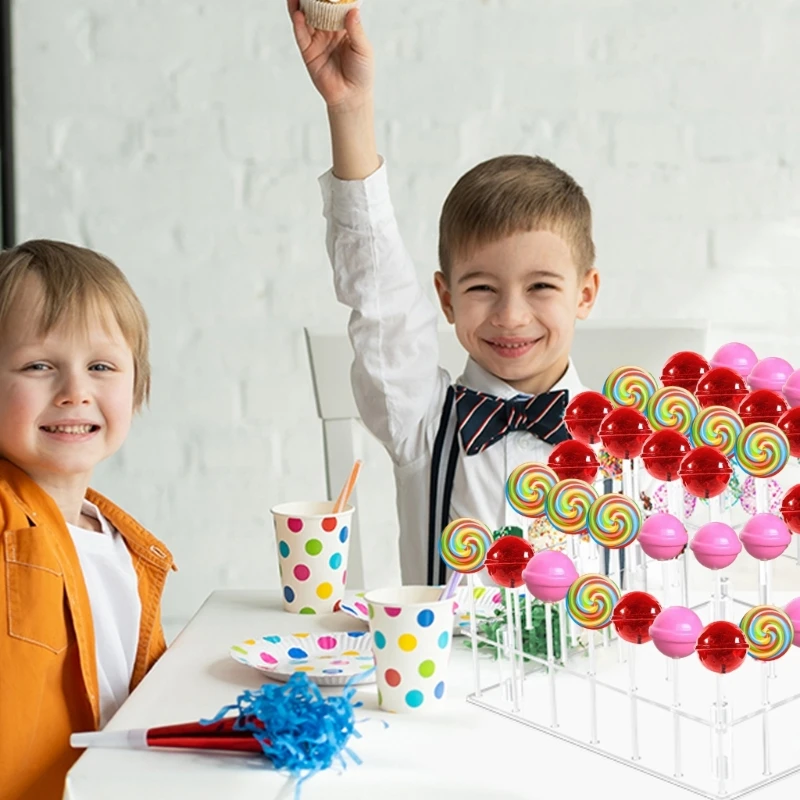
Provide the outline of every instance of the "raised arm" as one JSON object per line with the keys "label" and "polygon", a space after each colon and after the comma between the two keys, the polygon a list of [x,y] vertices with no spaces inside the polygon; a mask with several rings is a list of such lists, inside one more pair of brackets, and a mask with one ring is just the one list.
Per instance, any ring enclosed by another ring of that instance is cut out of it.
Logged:
{"label": "raised arm", "polygon": [[401,237],[389,195],[386,173],[376,149],[373,110],[374,54],[355,9],[347,15],[345,31],[329,32],[310,29],[298,8],[299,0],[288,0],[296,39],[313,84],[326,102],[332,143],[333,171],[321,177],[325,215],[328,222],[326,244],[333,268],[337,299],[352,309],[349,330],[355,354],[352,376],[354,393],[363,422],[387,447],[399,463],[415,458],[432,414],[437,418],[449,378],[438,366],[437,312],[424,294]]}

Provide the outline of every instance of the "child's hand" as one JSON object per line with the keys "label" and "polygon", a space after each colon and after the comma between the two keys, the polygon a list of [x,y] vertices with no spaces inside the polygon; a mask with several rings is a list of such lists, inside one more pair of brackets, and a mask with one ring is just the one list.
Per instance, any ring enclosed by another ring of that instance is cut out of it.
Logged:
{"label": "child's hand", "polygon": [[374,65],[371,45],[361,25],[358,8],[348,12],[345,21],[346,29],[342,31],[327,31],[314,29],[307,24],[303,12],[299,10],[299,0],[288,0],[288,6],[298,46],[313,83],[331,111],[344,112],[360,108],[370,97],[372,93]]}

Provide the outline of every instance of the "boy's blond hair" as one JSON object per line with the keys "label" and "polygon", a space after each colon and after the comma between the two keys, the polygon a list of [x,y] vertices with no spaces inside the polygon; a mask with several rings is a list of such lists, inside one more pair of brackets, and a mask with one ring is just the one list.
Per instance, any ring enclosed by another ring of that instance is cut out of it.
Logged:
{"label": "boy's blond hair", "polygon": [[571,247],[574,259],[582,275],[594,266],[595,250],[592,235],[591,207],[582,189],[574,179],[547,159],[523,155],[505,155],[482,162],[460,177],[443,204],[439,228],[439,257],[440,269],[448,280],[453,260],[468,257],[473,249],[517,233],[535,230],[549,230],[561,236]]}
{"label": "boy's blond hair", "polygon": [[51,240],[30,240],[0,253],[0,332],[6,323],[11,309],[16,302],[26,278],[32,275],[39,279],[43,294],[43,300],[39,321],[41,334],[45,335],[63,320],[86,326],[89,316],[94,313],[102,315],[110,310],[132,352],[135,372],[133,399],[133,410],[138,410],[149,397],[151,376],[149,358],[149,326],[143,307],[121,270],[105,256],[86,248]]}

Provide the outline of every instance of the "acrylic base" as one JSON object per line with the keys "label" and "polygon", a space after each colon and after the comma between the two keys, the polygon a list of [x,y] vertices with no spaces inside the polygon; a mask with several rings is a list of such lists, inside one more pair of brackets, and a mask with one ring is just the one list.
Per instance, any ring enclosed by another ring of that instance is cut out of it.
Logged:
{"label": "acrylic base", "polygon": [[[797,743],[797,720],[800,713],[800,648],[792,647],[784,657],[770,665],[748,657],[737,671],[720,677],[702,667],[696,654],[674,662],[660,654],[651,642],[634,646],[618,639],[610,628],[594,633],[595,676],[593,681],[588,642],[591,631],[581,631],[581,646],[569,650],[566,664],[551,662],[552,675],[548,670],[548,660],[534,658],[515,648],[502,648],[498,659],[486,658],[483,647],[476,671],[476,691],[468,697],[469,702],[653,776],[698,795],[710,798],[738,798],[800,770],[800,748]],[[723,617],[737,623],[751,603],[730,596],[723,604],[721,615],[708,593],[707,601],[689,594],[703,623]],[[663,593],[652,585],[658,565],[650,563],[652,593],[658,597]],[[519,622],[526,625],[523,602]],[[784,600],[777,592],[773,602]],[[745,598],[756,604],[757,596]],[[629,659],[633,650],[634,670]],[[554,604],[551,614],[560,613]],[[480,637],[478,641],[494,644]]]}

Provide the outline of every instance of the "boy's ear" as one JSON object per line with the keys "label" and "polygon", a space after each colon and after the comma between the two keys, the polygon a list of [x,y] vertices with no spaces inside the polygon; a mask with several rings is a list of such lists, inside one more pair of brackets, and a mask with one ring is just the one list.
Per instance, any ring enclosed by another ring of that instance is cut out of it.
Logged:
{"label": "boy's ear", "polygon": [[437,271],[434,276],[434,282],[437,294],[439,298],[441,308],[447,320],[450,324],[454,324],[454,316],[452,304],[452,298],[447,279],[443,272]]}
{"label": "boy's ear", "polygon": [[585,320],[589,315],[592,308],[596,301],[600,283],[599,272],[595,269],[590,269],[582,279],[579,286],[578,306],[576,316],[578,319]]}

